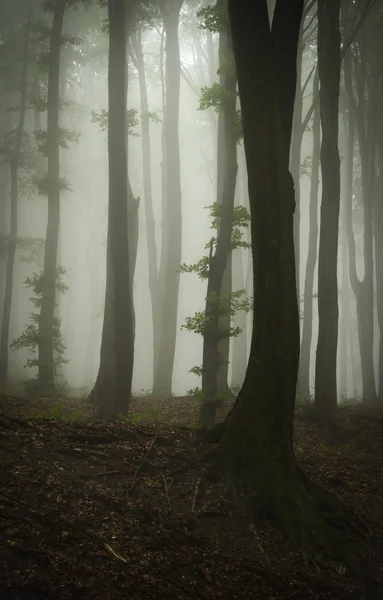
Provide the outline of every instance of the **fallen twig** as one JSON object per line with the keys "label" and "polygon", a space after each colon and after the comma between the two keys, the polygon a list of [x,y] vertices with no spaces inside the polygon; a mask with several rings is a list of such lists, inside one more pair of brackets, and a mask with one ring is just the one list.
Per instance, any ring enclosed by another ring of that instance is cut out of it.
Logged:
{"label": "fallen twig", "polygon": [[142,467],[154,444],[158,436],[155,436],[152,440],[142,460],[142,461],[136,470],[133,477],[132,484],[130,490],[130,492],[132,492],[135,486],[138,474]]}
{"label": "fallen twig", "polygon": [[112,555],[119,560],[120,560],[125,563],[126,563],[129,561],[126,559],[115,551],[114,551],[112,547],[105,543],[104,545],[109,552],[111,552]]}
{"label": "fallen twig", "polygon": [[162,478],[164,484],[166,496],[169,508],[169,513],[172,509],[171,504],[169,496],[168,487],[167,483],[166,478],[162,472],[160,472],[160,474]]}
{"label": "fallen twig", "polygon": [[264,550],[259,540],[259,537],[256,530],[254,522],[250,524],[250,529],[254,535],[256,540],[257,545],[261,552],[262,553],[269,564],[271,562],[268,556]]}

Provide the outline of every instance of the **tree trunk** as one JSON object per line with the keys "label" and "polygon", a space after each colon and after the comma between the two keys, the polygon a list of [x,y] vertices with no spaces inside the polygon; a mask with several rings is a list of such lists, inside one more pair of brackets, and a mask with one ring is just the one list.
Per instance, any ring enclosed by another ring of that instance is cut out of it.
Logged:
{"label": "tree trunk", "polygon": [[53,341],[54,315],[55,304],[57,257],[60,216],[60,176],[59,153],[59,119],[60,55],[62,30],[66,3],[65,0],[58,0],[54,6],[53,21],[51,29],[48,71],[47,126],[48,184],[48,217],[45,246],[42,287],[42,301],[39,319],[38,338],[38,386],[40,393],[49,396],[55,393],[55,375]]}
{"label": "tree trunk", "polygon": [[125,14],[128,9],[120,0],[108,0],[109,36],[108,94],[109,98],[108,135],[109,170],[109,193],[106,291],[99,371],[90,399],[100,406],[100,414],[114,418],[119,414],[128,412],[131,395],[133,370],[134,336],[133,292],[131,282],[132,257],[128,255],[130,250],[129,237],[134,200],[128,177],[125,127],[127,78],[126,59],[126,29],[130,21],[130,14]]}
{"label": "tree trunk", "polygon": [[[312,338],[313,306],[314,280],[315,269],[317,260],[318,236],[318,200],[319,178],[320,152],[320,146],[321,142],[320,137],[320,116],[319,103],[317,103],[314,113],[312,132],[313,138],[313,143],[309,209],[309,228],[308,251],[306,265],[303,310],[303,321],[299,373],[299,395],[301,400],[306,401],[310,399],[313,391],[310,385],[310,365]],[[319,83],[319,75],[316,71],[313,90],[314,95],[318,93]]]}
{"label": "tree trunk", "polygon": [[303,97],[301,76],[302,74],[302,60],[304,48],[303,39],[303,20],[302,20],[300,29],[298,50],[297,63],[297,80],[294,109],[290,165],[295,187],[295,204],[296,204],[294,216],[294,240],[295,248],[296,270],[297,291],[298,303],[300,307],[300,188],[301,166],[301,151],[303,135],[302,124]]}
{"label": "tree trunk", "polygon": [[5,289],[0,344],[0,389],[6,390],[8,381],[9,332],[13,290],[14,265],[17,242],[18,218],[18,181],[20,157],[22,146],[22,142],[24,131],[24,125],[27,105],[28,73],[28,66],[30,35],[29,27],[27,25],[26,30],[25,44],[22,61],[21,82],[20,107],[19,121],[15,132],[13,156],[10,161],[11,197],[10,232],[8,240]]}
{"label": "tree trunk", "polygon": [[[355,562],[350,551],[319,514],[314,496],[310,497],[313,487],[298,469],[294,457],[292,443],[292,427],[299,357],[299,315],[296,291],[293,218],[294,208],[294,185],[289,169],[289,150],[293,105],[290,113],[281,110],[280,105],[288,106],[294,97],[296,77],[296,56],[303,1],[289,1],[282,28],[277,33],[287,45],[290,52],[272,53],[266,1],[242,0],[240,12],[236,0],[228,0],[241,103],[251,205],[255,298],[252,346],[245,382],[236,403],[227,420],[222,439],[211,455],[215,461],[212,466],[224,472],[228,488],[245,498],[242,505],[257,516],[273,514],[279,521],[287,534],[295,538],[310,557],[318,551],[355,567]],[[275,12],[286,10],[286,2],[277,0]],[[283,64],[285,72],[284,89],[278,75]],[[254,63],[253,58],[262,52],[263,60]],[[291,81],[286,88],[287,72]]]}
{"label": "tree trunk", "polygon": [[[225,91],[221,113],[219,117],[217,155],[217,203],[221,206],[218,221],[216,249],[214,255],[210,253],[208,282],[205,309],[205,325],[203,339],[202,391],[204,398],[199,414],[198,427],[207,428],[214,426],[215,414],[213,407],[218,407],[224,396],[228,396],[228,370],[229,348],[230,316],[221,316],[221,307],[230,303],[231,287],[231,257],[232,249],[231,245],[234,203],[237,173],[236,100],[236,75],[234,68],[225,70],[220,77],[220,84]],[[228,61],[228,54],[233,51],[230,30],[220,31],[219,60],[221,65]],[[226,5],[224,1],[218,0],[223,9]]]}
{"label": "tree trunk", "polygon": [[339,24],[340,0],[324,0],[318,4],[318,64],[320,83],[320,108],[322,131],[321,158],[322,182],[322,195],[318,268],[318,303],[319,325],[315,375],[315,395],[314,408],[317,421],[324,425],[330,425],[335,415],[337,403],[337,352],[338,330],[338,291],[337,278],[338,238],[340,203],[340,163],[338,147],[338,121],[340,78],[340,35]]}
{"label": "tree trunk", "polygon": [[[368,174],[369,166],[369,161],[373,159],[368,150],[364,124],[365,117],[363,107],[356,107],[353,89],[351,56],[347,54],[344,61],[345,84],[348,102],[348,139],[347,158],[348,172],[347,176],[346,223],[349,254],[349,275],[351,286],[356,298],[359,345],[361,364],[362,388],[362,399],[368,403],[375,403],[377,399],[375,384],[373,357],[373,306],[372,302],[373,288],[372,224],[372,191],[370,178]],[[355,116],[360,109],[363,113],[358,117],[359,144],[361,159],[363,199],[364,229],[364,274],[362,281],[357,276],[355,242],[352,222],[353,174]],[[374,139],[373,132],[369,132]]]}
{"label": "tree trunk", "polygon": [[[379,135],[377,147],[377,152],[379,175],[377,182],[375,195],[374,218],[375,259],[375,268],[377,291],[377,311],[380,334],[379,343],[379,357],[378,362],[379,386],[378,391],[379,401],[383,403],[383,262],[381,258],[383,255],[383,119],[380,111],[379,118],[379,122],[378,127]],[[381,86],[380,102],[382,102],[383,94],[383,86]]]}
{"label": "tree trunk", "polygon": [[166,41],[166,98],[163,125],[163,156],[162,163],[163,195],[162,201],[161,258],[159,275],[161,327],[159,339],[158,360],[155,370],[155,378],[153,386],[154,396],[165,397],[171,396],[173,370],[177,331],[177,322],[180,268],[182,253],[182,203],[180,161],[179,128],[180,75],[181,69],[178,33],[179,23],[179,15],[184,0],[172,0],[168,2],[160,0],[159,5],[163,19]]}
{"label": "tree trunk", "polygon": [[[231,388],[240,389],[244,381],[246,372],[247,362],[247,313],[244,311],[239,311],[236,316],[234,322],[234,326],[238,327],[242,330],[240,334],[233,338],[232,366],[231,377]],[[242,290],[246,289],[243,259],[243,250],[240,248],[233,252],[232,265],[233,263],[233,288],[236,290]]]}
{"label": "tree trunk", "polygon": [[138,28],[136,34],[131,36],[132,47],[135,55],[136,66],[138,73],[140,90],[141,112],[141,136],[142,148],[143,180],[144,200],[147,236],[149,286],[151,298],[153,333],[153,383],[155,378],[155,370],[158,362],[160,324],[159,295],[157,257],[157,251],[155,235],[155,221],[153,207],[152,187],[151,148],[149,114],[149,106],[143,53],[142,48],[142,39],[141,29]]}

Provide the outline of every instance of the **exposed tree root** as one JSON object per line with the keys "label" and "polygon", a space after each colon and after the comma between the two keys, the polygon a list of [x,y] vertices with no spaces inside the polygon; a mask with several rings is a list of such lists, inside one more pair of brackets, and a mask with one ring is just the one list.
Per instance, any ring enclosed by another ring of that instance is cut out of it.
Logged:
{"label": "exposed tree root", "polygon": [[217,478],[218,473],[225,482],[226,489],[236,506],[244,516],[248,517],[251,523],[261,518],[270,518],[278,523],[287,537],[295,541],[300,546],[306,561],[314,565],[319,569],[332,568],[341,573],[348,572],[367,589],[371,587],[360,557],[355,547],[345,539],[353,532],[364,539],[369,539],[370,531],[367,524],[351,510],[341,506],[339,502],[324,491],[317,484],[310,482],[298,467],[288,468],[284,464],[276,470],[255,469],[246,476],[237,474],[230,468],[217,461],[217,453],[214,451],[214,462],[211,462],[197,484],[193,505],[194,512],[206,483]]}

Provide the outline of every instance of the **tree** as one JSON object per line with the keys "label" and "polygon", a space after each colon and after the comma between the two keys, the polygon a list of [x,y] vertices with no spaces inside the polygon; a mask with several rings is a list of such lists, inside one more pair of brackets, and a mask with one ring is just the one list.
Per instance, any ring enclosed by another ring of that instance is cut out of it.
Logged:
{"label": "tree", "polygon": [[159,296],[161,320],[161,326],[153,392],[155,396],[164,397],[170,397],[172,390],[172,379],[176,340],[179,285],[179,266],[181,262],[182,240],[182,219],[179,132],[179,109],[181,68],[178,33],[180,12],[184,0],[156,0],[161,12],[166,40],[166,97],[164,110],[162,143],[163,147],[162,168],[162,216],[161,239],[161,255],[159,275]]}
{"label": "tree", "polygon": [[[222,438],[212,453],[212,469],[225,474],[228,489],[238,492],[253,515],[273,513],[287,533],[296,539],[311,558],[319,551],[335,561],[344,559],[348,564],[355,565],[351,552],[318,513],[319,497],[311,494],[313,487],[297,467],[293,453],[292,428],[299,355],[299,317],[296,290],[293,232],[294,188],[289,168],[289,152],[296,78],[296,60],[299,29],[304,1],[285,2],[277,0],[271,35],[266,1],[243,0],[239,11],[237,0],[229,0],[229,10],[242,111],[245,150],[248,171],[252,234],[253,270],[255,298],[252,343],[245,381],[234,407],[226,420]],[[262,53],[262,62],[253,60]],[[284,75],[282,82],[278,76],[283,69]],[[277,44],[272,43],[272,34]]]}
{"label": "tree", "polygon": [[126,414],[130,404],[133,370],[134,340],[133,290],[131,284],[129,252],[129,206],[134,200],[129,181],[127,167],[126,134],[126,101],[127,79],[126,59],[127,41],[127,27],[131,18],[131,7],[120,0],[108,0],[109,39],[108,90],[109,103],[108,118],[109,189],[106,290],[99,370],[96,382],[89,398],[99,406],[100,413],[114,417],[121,413]]}
{"label": "tree", "polygon": [[[210,91],[217,91],[220,99],[219,107],[217,143],[217,202],[221,207],[217,222],[217,242],[214,253],[212,246],[209,257],[208,278],[205,311],[205,325],[203,340],[202,391],[205,401],[200,405],[199,426],[209,428],[214,424],[218,396],[229,395],[228,381],[230,308],[223,317],[219,304],[226,300],[229,306],[232,287],[231,274],[233,215],[237,173],[237,142],[238,138],[237,125],[237,108],[236,75],[233,60],[231,36],[227,16],[227,0],[218,0],[214,11],[207,9],[207,15],[214,18],[216,25],[209,28],[219,31],[219,85],[215,84]],[[206,107],[214,105],[205,101]],[[225,329],[227,334],[222,334]]]}
{"label": "tree", "polygon": [[[358,276],[356,266],[355,244],[352,220],[352,189],[347,198],[347,236],[349,252],[349,275],[352,289],[356,297],[358,332],[361,364],[362,386],[362,401],[372,404],[377,402],[377,396],[375,382],[373,354],[374,329],[373,288],[374,271],[373,248],[373,208],[376,146],[377,118],[376,103],[379,85],[379,74],[373,72],[371,63],[377,50],[375,46],[367,41],[367,29],[370,19],[361,26],[357,39],[359,60],[354,71],[358,102],[354,96],[352,60],[350,53],[346,55],[344,62],[344,75],[348,104],[350,128],[353,133],[356,123],[361,169],[363,216],[363,252],[364,274],[361,280]],[[346,8],[344,18],[344,27],[347,26],[349,12]]]}
{"label": "tree", "polygon": [[157,267],[157,249],[155,235],[155,222],[153,206],[152,181],[151,150],[150,127],[150,117],[147,86],[144,57],[142,46],[142,37],[143,23],[139,22],[136,28],[136,31],[130,34],[130,55],[138,74],[140,93],[142,156],[144,202],[146,222],[148,258],[149,286],[151,298],[153,333],[153,383],[155,379],[155,370],[158,360],[160,326],[159,285]]}
{"label": "tree", "polygon": [[337,403],[337,379],[336,375],[338,331],[338,295],[337,272],[339,222],[340,202],[340,163],[338,147],[338,121],[340,80],[341,44],[339,21],[340,7],[340,0],[321,0],[318,5],[318,64],[320,84],[320,106],[322,133],[321,153],[322,193],[318,265],[318,303],[319,325],[315,372],[315,394],[314,409],[317,421],[329,425],[335,414]]}
{"label": "tree", "polygon": [[53,346],[54,317],[56,282],[57,257],[60,215],[60,189],[61,185],[60,176],[59,147],[60,138],[59,119],[60,65],[60,55],[63,23],[66,4],[66,0],[56,0],[53,5],[53,19],[51,28],[48,67],[47,125],[47,147],[48,169],[47,178],[48,216],[42,284],[43,285],[38,338],[38,383],[43,394],[52,395],[55,386]]}
{"label": "tree", "polygon": [[[317,103],[314,112],[312,129],[313,143],[313,148],[311,160],[310,196],[309,205],[309,233],[308,252],[306,264],[303,305],[303,322],[299,372],[299,395],[302,400],[307,400],[311,397],[310,388],[310,358],[312,338],[313,302],[313,294],[314,276],[317,259],[318,231],[318,199],[319,177],[320,149],[320,120],[319,103]],[[314,84],[313,91],[314,95],[318,92],[319,84],[319,77],[317,71],[314,78]]]}
{"label": "tree", "polygon": [[7,247],[7,259],[5,289],[1,331],[0,350],[0,389],[6,389],[8,376],[8,360],[9,334],[13,289],[14,265],[16,252],[18,223],[18,203],[19,197],[18,184],[20,163],[22,163],[22,147],[24,135],[24,125],[27,106],[28,78],[28,66],[30,46],[30,23],[26,21],[24,37],[22,55],[20,63],[20,97],[19,118],[18,123],[12,135],[8,137],[8,154],[10,170],[11,192],[10,231]]}

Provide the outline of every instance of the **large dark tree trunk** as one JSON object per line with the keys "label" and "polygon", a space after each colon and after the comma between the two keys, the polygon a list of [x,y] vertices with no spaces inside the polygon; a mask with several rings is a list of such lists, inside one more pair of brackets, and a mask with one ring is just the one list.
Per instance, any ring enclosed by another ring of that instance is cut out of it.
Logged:
{"label": "large dark tree trunk", "polygon": [[[301,400],[309,400],[313,393],[313,389],[310,385],[310,361],[312,338],[313,308],[314,277],[317,258],[318,236],[318,200],[319,178],[320,152],[320,119],[319,104],[318,102],[315,109],[312,129],[313,141],[309,214],[309,228],[308,251],[306,264],[303,309],[303,322],[299,372],[299,396]],[[319,83],[319,76],[316,72],[313,91],[314,95],[318,93]]]}
{"label": "large dark tree trunk", "polygon": [[[227,420],[222,439],[212,454],[214,467],[225,473],[228,487],[247,495],[246,506],[255,514],[274,514],[288,535],[298,540],[308,555],[315,555],[318,550],[335,560],[343,560],[354,565],[352,554],[319,514],[314,500],[310,497],[311,485],[296,466],[293,452],[292,429],[299,356],[299,317],[296,291],[293,225],[294,203],[294,185],[289,169],[289,150],[296,75],[296,54],[303,1],[277,1],[275,12],[285,12],[283,21],[279,22],[278,33],[284,52],[272,52],[266,1],[243,0],[239,11],[237,0],[228,0],[241,103],[250,197],[255,298],[253,332],[250,357],[245,381],[236,403]],[[282,88],[278,77],[282,67],[285,74]],[[253,58],[262,52],[263,60],[254,63]]]}
{"label": "large dark tree trunk", "polygon": [[20,110],[19,119],[15,133],[14,142],[13,155],[10,160],[11,198],[10,234],[8,239],[6,273],[4,300],[0,344],[0,390],[6,390],[8,376],[9,334],[13,289],[14,264],[16,251],[18,223],[18,179],[25,119],[27,104],[27,99],[28,79],[27,81],[29,48],[30,31],[27,25],[25,37],[25,46],[23,54],[21,78]]}
{"label": "large dark tree trunk", "polygon": [[338,147],[338,122],[340,79],[340,46],[341,42],[339,24],[340,0],[323,0],[318,5],[318,64],[320,83],[320,107],[322,130],[321,159],[322,183],[322,193],[318,269],[318,305],[319,325],[315,372],[315,394],[314,409],[317,422],[328,425],[334,419],[337,403],[337,354],[338,332],[338,295],[337,272],[340,199],[340,163]]}
{"label": "large dark tree trunk", "polygon": [[[376,279],[377,291],[377,311],[380,334],[379,343],[379,356],[378,363],[379,385],[379,401],[383,403],[383,261],[381,257],[383,257],[383,115],[380,111],[378,128],[379,134],[377,142],[378,176],[375,195],[374,218],[375,260]],[[383,87],[381,85],[380,102],[383,103]]]}
{"label": "large dark tree trunk", "polygon": [[134,200],[128,178],[125,128],[126,110],[127,71],[126,66],[126,28],[130,18],[130,8],[119,0],[108,0],[109,32],[109,58],[108,81],[109,112],[108,127],[109,177],[109,194],[107,258],[106,292],[99,373],[91,397],[100,408],[100,412],[108,417],[115,417],[119,414],[128,412],[131,397],[134,349],[134,331],[133,292],[131,282],[132,259],[130,253],[129,235],[133,208],[129,211],[129,206],[134,206]]}
{"label": "large dark tree trunk", "polygon": [[55,389],[55,374],[53,340],[57,258],[60,217],[60,175],[59,152],[59,103],[60,81],[60,56],[62,32],[66,0],[57,0],[54,6],[50,42],[48,73],[47,122],[48,190],[48,217],[45,246],[42,288],[42,301],[39,319],[38,338],[38,387],[40,392],[48,396],[53,394]]}
{"label": "large dark tree trunk", "polygon": [[166,97],[163,124],[163,138],[162,181],[163,193],[162,204],[161,257],[159,274],[161,327],[158,352],[158,359],[155,368],[155,378],[153,386],[154,396],[167,397],[171,396],[173,370],[177,331],[177,321],[180,269],[182,249],[182,201],[180,163],[179,129],[180,75],[181,71],[178,33],[179,23],[179,15],[184,0],[158,0],[163,20],[166,37]]}
{"label": "large dark tree trunk", "polygon": [[142,151],[143,175],[144,204],[145,210],[148,259],[149,286],[151,298],[153,333],[153,382],[155,378],[155,367],[158,362],[160,323],[159,298],[158,273],[157,262],[157,251],[155,235],[155,221],[153,207],[152,184],[151,149],[149,114],[149,108],[145,69],[144,58],[142,48],[142,36],[141,29],[138,28],[136,34],[131,36],[131,41],[133,50],[135,57],[135,63],[138,73],[140,91],[141,113],[141,129]]}

